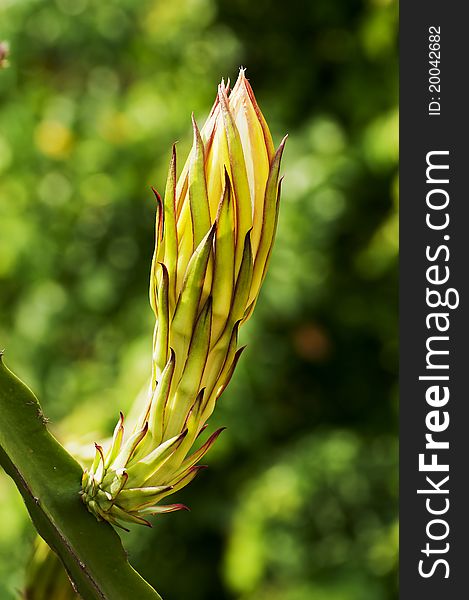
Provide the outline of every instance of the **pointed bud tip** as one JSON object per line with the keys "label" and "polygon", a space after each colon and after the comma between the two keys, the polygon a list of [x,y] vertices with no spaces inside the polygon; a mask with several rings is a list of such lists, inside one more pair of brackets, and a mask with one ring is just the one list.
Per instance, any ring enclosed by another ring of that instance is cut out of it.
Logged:
{"label": "pointed bud tip", "polygon": [[151,186],[151,189],[155,196],[158,203],[161,203],[162,201],[161,196],[154,186]]}
{"label": "pointed bud tip", "polygon": [[246,68],[240,65],[238,77],[237,81],[235,85],[236,85],[239,83],[244,83],[247,81],[245,76]]}
{"label": "pointed bud tip", "polygon": [[198,141],[200,137],[200,133],[198,125],[195,119],[194,113],[192,111],[191,115],[192,127],[193,125],[194,138]]}
{"label": "pointed bud tip", "polygon": [[101,446],[95,442],[95,448],[97,452],[98,452],[103,463],[105,462],[103,450],[102,446]]}
{"label": "pointed bud tip", "polygon": [[214,237],[216,229],[216,222],[215,220],[212,224],[208,233],[208,239],[212,241]]}
{"label": "pointed bud tip", "polygon": [[214,443],[214,442],[222,432],[226,430],[228,428],[225,426],[223,426],[219,428],[213,433],[211,435],[207,441],[207,442],[211,441],[210,442]]}
{"label": "pointed bud tip", "polygon": [[228,109],[228,101],[229,103],[227,92],[227,88],[224,86],[220,84],[218,87],[218,98],[220,102],[222,109]]}
{"label": "pointed bud tip", "polygon": [[168,278],[169,277],[168,270],[164,262],[160,261],[158,261],[158,265],[162,268],[163,276],[164,278]]}

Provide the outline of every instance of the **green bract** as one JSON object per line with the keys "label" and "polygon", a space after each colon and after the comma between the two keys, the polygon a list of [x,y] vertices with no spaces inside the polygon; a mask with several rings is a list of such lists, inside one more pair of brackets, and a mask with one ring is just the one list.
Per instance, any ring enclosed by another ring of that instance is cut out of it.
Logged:
{"label": "green bract", "polygon": [[178,181],[176,181],[176,154],[174,146],[164,198],[155,191],[157,205],[156,244],[151,271],[150,302],[156,316],[153,344],[153,367],[147,405],[133,431],[126,437],[122,413],[107,449],[96,444],[96,456],[90,469],[84,473],[82,497],[89,510],[99,518],[120,526],[126,521],[149,525],[147,516],[186,508],[181,504],[160,505],[161,500],[188,484],[202,467],[198,463],[222,431],[217,429],[197,450],[192,448],[205,427],[217,400],[229,382],[243,348],[238,348],[238,329],[250,316],[255,305],[270,256],[277,222],[280,191],[279,169],[286,137],[275,152],[269,130],[242,69],[232,91],[222,82],[213,108],[201,132],[193,119],[194,144]]}

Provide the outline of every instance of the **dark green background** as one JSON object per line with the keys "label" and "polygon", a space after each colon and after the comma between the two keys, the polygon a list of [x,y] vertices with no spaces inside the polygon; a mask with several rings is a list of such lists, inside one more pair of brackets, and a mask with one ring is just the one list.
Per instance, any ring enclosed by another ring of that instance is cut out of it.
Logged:
{"label": "dark green background", "polygon": [[[192,512],[159,517],[151,530],[137,529],[123,536],[133,562],[167,600],[390,600],[396,598],[397,522],[396,424],[397,186],[397,82],[396,49],[397,5],[391,0],[289,0],[281,3],[268,0],[74,0],[24,1],[0,3],[0,38],[11,41],[11,67],[0,73],[0,345],[6,348],[7,363],[36,391],[56,433],[66,442],[91,442],[110,433],[120,409],[126,410],[148,376],[153,322],[146,293],[153,242],[154,204],[149,185],[163,189],[172,141],[177,140],[181,160],[190,146],[190,111],[201,123],[210,109],[220,77],[236,78],[238,66],[244,65],[277,144],[288,131],[289,135],[283,170],[285,177],[278,235],[270,269],[255,315],[242,333],[248,347],[210,425],[229,426],[207,458],[210,468],[174,499],[190,505]],[[12,482],[0,476],[0,599],[11,600],[22,585],[33,530]]]}

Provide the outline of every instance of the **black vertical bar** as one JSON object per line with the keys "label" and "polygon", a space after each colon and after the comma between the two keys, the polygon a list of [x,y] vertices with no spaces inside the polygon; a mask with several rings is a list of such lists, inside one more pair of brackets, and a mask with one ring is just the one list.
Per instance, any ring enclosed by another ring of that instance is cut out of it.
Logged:
{"label": "black vertical bar", "polygon": [[[464,2],[427,0],[423,2],[402,2],[400,6],[401,67],[400,100],[401,219],[400,232],[400,343],[401,425],[400,583],[402,600],[461,600],[469,597],[469,394],[465,378],[469,373],[468,313],[469,249],[469,197],[466,180],[469,174],[469,135],[467,83],[469,68],[469,36],[468,5]],[[419,454],[425,455],[423,461],[427,466],[435,453],[438,465],[448,465],[448,472],[419,470]],[[459,296],[459,306],[452,308],[442,306],[430,307],[428,303],[439,304],[435,292],[427,302],[427,289],[437,291],[454,306]],[[431,155],[430,161],[450,168],[429,170],[429,183],[426,176],[428,152],[449,152]],[[426,434],[432,434],[432,441],[449,442],[449,448],[426,448]],[[449,350],[448,354],[428,355],[427,343],[432,350]],[[438,331],[436,317],[429,317],[432,313],[442,314],[437,320],[441,329],[449,323],[448,331]],[[449,220],[448,226],[441,229],[429,227],[426,218],[434,227],[443,226],[447,213]],[[439,385],[438,391],[427,398],[428,388]],[[448,381],[424,379],[418,377],[449,377]],[[430,56],[431,46],[439,43],[438,53]],[[444,404],[444,387],[449,388],[449,400]],[[448,195],[448,206],[440,209],[429,206],[444,205]],[[433,283],[444,279],[449,274],[446,283]],[[437,368],[429,368],[427,358]]]}

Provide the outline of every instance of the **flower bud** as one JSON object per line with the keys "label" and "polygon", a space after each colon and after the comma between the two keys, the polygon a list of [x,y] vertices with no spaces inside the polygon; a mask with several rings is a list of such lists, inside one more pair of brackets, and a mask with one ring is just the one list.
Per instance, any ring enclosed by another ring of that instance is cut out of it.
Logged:
{"label": "flower bud", "polygon": [[215,431],[198,450],[192,450],[197,438],[202,433],[219,397],[228,384],[243,349],[238,347],[238,329],[250,316],[255,305],[271,253],[277,223],[280,192],[279,169],[286,137],[275,152],[269,129],[257,104],[251,87],[242,70],[232,91],[222,82],[209,117],[200,131],[193,117],[193,146],[180,176],[176,180],[176,152],[174,146],[163,200],[154,189],[157,208],[155,250],[152,263],[150,287],[150,302],[156,318],[153,340],[153,365],[147,405],[131,435],[126,440],[122,415],[116,427],[112,442],[106,450],[97,445],[95,459],[89,471],[84,473],[82,496],[90,511],[100,518],[121,526],[122,522],[149,524],[146,516],[185,508],[182,504],[159,505],[161,500],[188,484],[202,467],[196,465],[215,441],[222,430]]}

